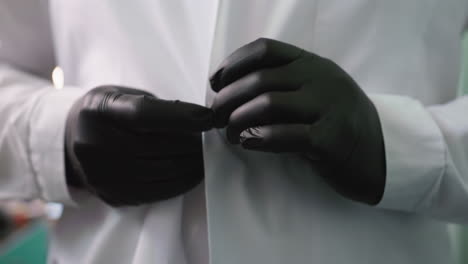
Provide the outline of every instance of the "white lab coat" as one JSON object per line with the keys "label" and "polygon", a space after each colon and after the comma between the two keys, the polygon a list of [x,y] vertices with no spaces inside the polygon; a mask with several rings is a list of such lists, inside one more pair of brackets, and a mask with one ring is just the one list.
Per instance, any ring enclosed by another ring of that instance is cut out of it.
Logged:
{"label": "white lab coat", "polygon": [[[209,257],[212,264],[251,263],[259,264],[302,263],[336,264],[341,263],[424,264],[453,263],[447,232],[447,222],[468,223],[468,97],[457,98],[461,37],[468,15],[468,1],[460,0],[325,0],[231,0],[175,1],[151,0],[51,0],[48,8],[46,0],[0,0],[0,198],[25,198],[38,197],[66,204],[64,215],[56,227],[50,255],[53,263],[153,263],[162,264],[207,263]],[[285,41],[334,60],[350,74],[375,103],[383,126],[387,165],[387,180],[383,199],[375,208],[344,199],[327,186],[309,163],[295,155],[282,155],[250,152],[227,144],[222,130],[213,130],[204,134],[205,182],[187,195],[145,206],[113,209],[86,193],[66,188],[63,161],[63,138],[66,115],[73,101],[87,90],[102,84],[124,85],[147,90],[164,99],[178,99],[210,106],[213,96],[207,83],[208,75],[230,52],[259,37],[267,37]],[[47,78],[54,64],[61,65],[65,74],[65,89],[55,91]]]}

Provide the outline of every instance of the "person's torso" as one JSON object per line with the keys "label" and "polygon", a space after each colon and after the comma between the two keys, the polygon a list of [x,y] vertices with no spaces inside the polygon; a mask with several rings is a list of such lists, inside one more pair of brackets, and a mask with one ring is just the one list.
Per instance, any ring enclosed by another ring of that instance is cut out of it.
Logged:
{"label": "person's torso", "polygon": [[[447,102],[456,96],[459,70],[460,40],[468,4],[461,0],[438,1],[434,0],[364,0],[342,1],[337,0],[291,1],[269,0],[179,1],[146,0],[124,1],[65,1],[51,0],[51,14],[57,59],[64,71],[66,84],[88,89],[101,84],[124,85],[147,90],[164,99],[177,99],[210,106],[212,95],[207,82],[210,71],[220,63],[224,57],[239,47],[260,37],[267,37],[287,42],[333,60],[347,71],[367,93],[387,93],[411,96],[427,105]],[[317,177],[311,168],[293,156],[249,153],[226,144],[221,130],[205,133],[205,158],[211,254],[212,263],[298,263],[302,260],[318,263],[449,263],[449,249],[444,225],[414,215],[371,208],[342,199]],[[206,254],[197,257],[195,252],[204,250],[204,225],[203,194],[194,200],[187,196],[142,207],[114,210],[89,197],[82,200],[82,208],[75,210],[67,209],[57,231],[54,249],[57,259],[75,259],[83,255],[86,263],[207,263]]]}

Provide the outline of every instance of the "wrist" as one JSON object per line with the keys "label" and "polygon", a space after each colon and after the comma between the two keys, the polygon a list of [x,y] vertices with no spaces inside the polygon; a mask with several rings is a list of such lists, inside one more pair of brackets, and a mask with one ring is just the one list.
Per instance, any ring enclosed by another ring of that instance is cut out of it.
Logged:
{"label": "wrist", "polygon": [[64,152],[65,158],[64,156],[65,165],[65,169],[66,183],[69,187],[70,186],[77,188],[82,188],[85,186],[84,185],[80,178],[73,168],[67,154],[67,151]]}

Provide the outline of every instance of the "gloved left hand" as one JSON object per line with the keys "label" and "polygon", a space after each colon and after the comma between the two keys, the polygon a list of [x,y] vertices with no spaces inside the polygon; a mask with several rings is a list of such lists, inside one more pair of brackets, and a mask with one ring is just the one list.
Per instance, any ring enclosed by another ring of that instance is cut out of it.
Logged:
{"label": "gloved left hand", "polygon": [[305,154],[333,188],[347,198],[374,205],[381,200],[385,186],[386,170],[383,138],[380,122],[375,106],[352,78],[334,62],[291,45],[274,40],[260,39],[237,50],[226,59],[210,79],[212,89],[217,92],[212,107],[215,113],[215,122],[217,128],[226,127],[228,141],[234,144],[240,143],[246,149],[271,152],[293,152]]}

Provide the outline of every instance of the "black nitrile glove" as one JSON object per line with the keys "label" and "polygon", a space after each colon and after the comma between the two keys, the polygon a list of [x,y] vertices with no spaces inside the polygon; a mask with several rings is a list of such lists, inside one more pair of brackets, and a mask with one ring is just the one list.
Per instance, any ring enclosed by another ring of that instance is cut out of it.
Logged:
{"label": "black nitrile glove", "polygon": [[66,138],[67,182],[71,185],[85,188],[93,193],[112,206],[137,205],[170,198],[185,193],[199,183],[204,175],[201,139],[201,132],[212,128],[212,110],[198,105],[177,101],[169,101],[158,99],[145,91],[115,86],[103,86],[91,90],[76,102],[69,113],[66,126]]}
{"label": "black nitrile glove", "polygon": [[215,113],[215,127],[226,127],[227,137],[232,144],[241,143],[242,147],[253,150],[271,152],[293,152],[305,154],[333,188],[343,195],[354,200],[376,205],[381,199],[385,185],[386,169],[383,138],[379,118],[373,103],[347,73],[332,61],[288,44],[268,39],[260,39],[239,49],[229,56],[210,79],[212,89],[217,93],[212,108]]}

